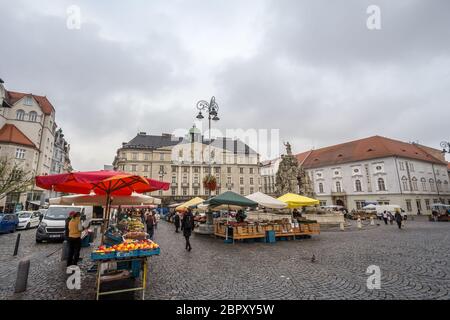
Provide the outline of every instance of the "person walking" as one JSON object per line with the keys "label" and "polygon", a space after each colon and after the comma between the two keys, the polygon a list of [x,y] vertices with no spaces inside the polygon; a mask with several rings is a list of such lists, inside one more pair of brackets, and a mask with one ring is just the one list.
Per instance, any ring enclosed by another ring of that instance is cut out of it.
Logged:
{"label": "person walking", "polygon": [[402,224],[402,220],[403,220],[401,215],[400,212],[397,211],[395,214],[395,219],[397,223],[399,229],[401,229]]}
{"label": "person walking", "polygon": [[178,233],[180,232],[178,231],[180,227],[180,217],[178,213],[176,213],[174,217],[174,220],[175,230],[176,228],[175,232]]}
{"label": "person walking", "polygon": [[68,244],[69,247],[68,252],[67,267],[73,265],[77,265],[79,260],[81,245],[81,233],[83,229],[80,212],[71,211],[69,215],[69,219],[66,222],[66,232]]}
{"label": "person walking", "polygon": [[407,215],[405,212],[402,218],[402,226],[404,229],[407,219]]}
{"label": "person walking", "polygon": [[157,210],[156,212],[155,210],[154,218],[155,216],[155,231],[157,228],[158,224],[160,220],[160,215]]}
{"label": "person walking", "polygon": [[146,219],[147,231],[148,234],[150,239],[153,240],[154,236],[155,218],[151,212],[147,215]]}
{"label": "person walking", "polygon": [[387,211],[384,211],[382,216],[385,223],[386,226],[388,223],[388,216]]}
{"label": "person walking", "polygon": [[388,218],[390,225],[393,225],[394,219],[394,217],[391,212],[388,212]]}
{"label": "person walking", "polygon": [[190,242],[190,238],[192,231],[194,227],[194,220],[191,209],[187,209],[189,210],[184,214],[182,221],[183,234],[185,238],[186,242],[185,250],[191,251],[192,248]]}

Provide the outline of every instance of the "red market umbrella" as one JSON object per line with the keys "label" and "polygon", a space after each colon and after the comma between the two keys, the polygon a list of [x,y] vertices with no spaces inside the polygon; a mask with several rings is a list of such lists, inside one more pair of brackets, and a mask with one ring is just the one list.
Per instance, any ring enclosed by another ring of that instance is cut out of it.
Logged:
{"label": "red market umbrella", "polygon": [[117,171],[103,170],[98,171],[82,172],[74,172],[62,174],[39,176],[36,177],[36,186],[45,189],[68,193],[89,194],[93,192],[97,195],[107,195],[106,206],[106,216],[108,222],[109,220],[109,214],[110,200],[111,196],[118,195],[126,196],[130,195],[134,192],[139,193],[150,192],[158,190],[168,190],[170,185],[169,183],[146,178],[139,176]]}
{"label": "red market umbrella", "polygon": [[59,192],[83,194],[89,194],[93,192],[97,195],[130,195],[134,192],[139,193],[150,192],[158,190],[168,190],[171,184],[164,182],[122,172],[105,170],[84,172],[76,172],[61,174],[42,176],[36,176],[36,185],[41,188],[49,190],[53,190]]}

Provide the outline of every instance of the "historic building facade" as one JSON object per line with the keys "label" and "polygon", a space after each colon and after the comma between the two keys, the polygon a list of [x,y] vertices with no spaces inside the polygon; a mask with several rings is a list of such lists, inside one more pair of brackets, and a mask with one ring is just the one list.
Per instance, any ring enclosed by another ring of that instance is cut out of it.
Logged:
{"label": "historic building facade", "polygon": [[428,147],[412,143],[407,143],[379,136],[375,136],[306,152],[296,155],[299,162],[305,169],[313,184],[315,197],[320,200],[322,205],[343,205],[350,210],[361,208],[365,203],[374,202],[381,204],[398,204],[410,214],[416,214],[420,209],[421,213],[430,214],[432,203],[445,203],[450,204],[450,195],[448,165],[441,151]]}
{"label": "historic building facade", "polygon": [[261,171],[262,188],[262,192],[272,196],[276,196],[277,191],[276,186],[276,176],[280,164],[281,158],[277,158],[272,160],[266,160],[261,162],[261,166],[260,173]]}
{"label": "historic building facade", "polygon": [[[24,169],[34,175],[43,175],[52,173],[52,165],[54,158],[56,127],[55,118],[55,110],[53,106],[45,96],[9,91],[5,89],[3,82],[0,79],[0,157],[5,157],[10,161],[15,161],[21,165]],[[18,204],[27,207],[31,204],[38,205],[41,201],[44,195],[43,190],[32,185],[27,192],[20,194],[9,194],[0,201],[0,206],[3,210],[10,209]]]}
{"label": "historic building facade", "polygon": [[[166,191],[158,191],[150,194],[162,198],[165,202],[182,201],[197,196],[206,198],[229,190],[245,195],[258,191],[262,188],[258,154],[242,141],[225,138],[218,138],[211,140],[206,140],[194,126],[185,137],[175,137],[169,134],[155,135],[148,135],[142,132],[118,149],[113,163],[114,169],[138,174],[149,178],[171,182],[170,190]],[[211,193],[203,187],[203,178],[210,173],[215,176],[219,187]]]}

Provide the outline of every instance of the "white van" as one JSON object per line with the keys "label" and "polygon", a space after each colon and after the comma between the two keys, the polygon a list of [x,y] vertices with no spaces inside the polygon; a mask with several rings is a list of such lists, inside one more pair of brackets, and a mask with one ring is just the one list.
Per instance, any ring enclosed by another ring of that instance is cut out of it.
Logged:
{"label": "white van", "polygon": [[81,214],[83,225],[85,228],[89,227],[92,220],[93,214],[93,206],[78,206],[56,205],[50,205],[38,227],[36,234],[36,242],[39,243],[45,240],[56,240],[63,241],[65,238],[65,230],[66,220],[68,217],[70,212],[74,211],[82,213]]}

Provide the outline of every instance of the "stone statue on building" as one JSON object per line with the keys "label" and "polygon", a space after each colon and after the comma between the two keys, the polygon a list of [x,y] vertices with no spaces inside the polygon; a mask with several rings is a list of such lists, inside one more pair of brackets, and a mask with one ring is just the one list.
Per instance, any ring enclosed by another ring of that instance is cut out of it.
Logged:
{"label": "stone statue on building", "polygon": [[286,152],[288,156],[292,156],[292,153],[291,146],[289,142],[285,142],[287,143],[283,143],[286,148]]}

